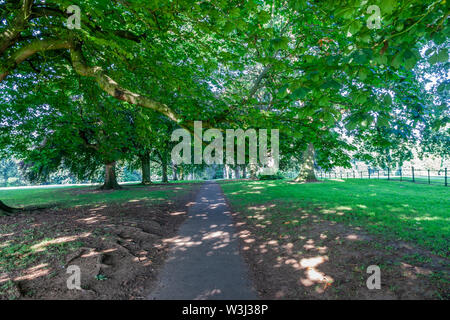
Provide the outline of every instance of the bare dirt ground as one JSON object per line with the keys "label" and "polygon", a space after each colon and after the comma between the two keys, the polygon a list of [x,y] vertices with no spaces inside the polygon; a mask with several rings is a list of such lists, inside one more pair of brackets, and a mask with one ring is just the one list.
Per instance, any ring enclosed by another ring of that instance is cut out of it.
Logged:
{"label": "bare dirt ground", "polygon": [[[267,203],[260,206],[261,215],[248,218],[237,210],[232,215],[237,226],[240,239],[240,250],[250,268],[251,275],[261,299],[450,299],[450,260],[435,255],[410,243],[385,241],[379,237],[367,233],[359,228],[321,219],[320,214],[310,215],[298,209],[296,215],[301,223],[297,225],[281,223],[263,224],[261,216],[281,214],[275,204]],[[378,265],[381,270],[381,289],[368,290],[366,281],[372,275],[366,272],[369,265]]]}
{"label": "bare dirt ground", "polygon": [[[143,201],[133,201],[59,210],[46,210],[30,214],[22,213],[7,217],[0,217],[0,250],[4,250],[0,255],[0,299],[145,299],[146,290],[155,281],[158,270],[165,260],[169,245],[166,239],[174,236],[181,224],[187,218],[187,210],[194,200],[200,184],[193,185],[189,191],[170,200],[153,204]],[[72,275],[66,272],[71,265],[79,266],[81,271],[81,290],[67,290],[67,280]],[[151,186],[148,188],[158,188],[171,186]],[[100,192],[93,190],[88,192]]]}

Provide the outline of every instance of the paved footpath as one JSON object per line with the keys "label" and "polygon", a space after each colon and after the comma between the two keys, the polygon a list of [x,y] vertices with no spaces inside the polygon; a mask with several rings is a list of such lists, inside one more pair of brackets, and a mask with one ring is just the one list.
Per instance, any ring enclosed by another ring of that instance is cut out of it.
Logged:
{"label": "paved footpath", "polygon": [[258,299],[248,276],[247,267],[239,253],[237,236],[230,214],[230,210],[225,201],[224,195],[217,183],[211,182],[205,182],[197,195],[195,203],[188,210],[188,218],[181,227],[177,236],[174,240],[167,260],[159,275],[158,282],[148,299],[187,300],[224,300],[235,299],[239,300]]}

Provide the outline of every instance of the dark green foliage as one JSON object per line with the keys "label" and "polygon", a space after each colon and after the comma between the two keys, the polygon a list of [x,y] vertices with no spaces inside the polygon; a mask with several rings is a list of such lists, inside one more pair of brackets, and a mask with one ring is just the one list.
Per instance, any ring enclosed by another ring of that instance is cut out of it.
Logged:
{"label": "dark green foliage", "polygon": [[276,173],[278,174],[270,175],[261,175],[259,174],[257,178],[259,179],[257,180],[280,180],[284,179],[283,175],[280,173]]}

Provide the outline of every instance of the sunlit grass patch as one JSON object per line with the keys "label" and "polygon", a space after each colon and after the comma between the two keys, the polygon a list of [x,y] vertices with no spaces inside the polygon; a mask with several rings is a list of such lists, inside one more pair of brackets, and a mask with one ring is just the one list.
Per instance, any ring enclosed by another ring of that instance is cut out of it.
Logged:
{"label": "sunlit grass patch", "polygon": [[7,244],[0,249],[0,272],[7,272],[15,270],[21,270],[28,267],[39,259],[41,255],[54,256],[65,256],[67,253],[83,246],[83,242],[78,240],[79,236],[75,236],[71,237],[62,237],[55,239],[46,238],[39,240],[31,241],[21,240],[17,239],[6,243]]}
{"label": "sunlit grass patch", "polygon": [[[450,190],[444,186],[417,185],[407,182],[394,182],[379,180],[347,180],[345,181],[328,181],[320,183],[297,184],[286,181],[241,181],[233,183],[223,183],[222,188],[232,204],[238,211],[255,214],[257,212],[264,216],[263,220],[274,222],[280,220],[286,225],[295,225],[292,221],[300,221],[303,214],[319,215],[321,219],[346,223],[351,225],[363,227],[372,233],[379,234],[388,239],[412,241],[431,250],[437,254],[447,257],[450,251]],[[275,218],[271,216],[271,212],[276,212]]]}

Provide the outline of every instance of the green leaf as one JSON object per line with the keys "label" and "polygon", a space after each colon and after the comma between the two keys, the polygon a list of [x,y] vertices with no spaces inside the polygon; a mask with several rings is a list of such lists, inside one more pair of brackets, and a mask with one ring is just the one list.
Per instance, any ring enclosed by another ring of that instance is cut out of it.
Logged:
{"label": "green leaf", "polygon": [[267,23],[271,19],[271,15],[267,12],[266,11],[262,11],[258,13],[257,18],[259,23],[262,24],[262,25]]}
{"label": "green leaf", "polygon": [[292,92],[291,97],[295,100],[300,100],[304,98],[307,94],[309,91],[309,89],[305,87],[300,87],[293,91],[293,94]]}
{"label": "green leaf", "polygon": [[391,66],[397,69],[401,66],[402,62],[402,60],[403,60],[401,55],[399,54],[397,54],[391,62]]}
{"label": "green leaf", "polygon": [[389,117],[387,115],[381,114],[380,114],[377,119],[377,126],[380,127],[388,127],[389,125]]}
{"label": "green leaf", "polygon": [[380,4],[381,12],[382,14],[385,13],[389,14],[393,12],[397,4],[397,0],[382,0]]}
{"label": "green leaf", "polygon": [[236,7],[234,8],[230,11],[229,16],[233,18],[236,18],[240,16],[240,9]]}
{"label": "green leaf", "polygon": [[359,21],[355,21],[351,23],[348,30],[352,35],[356,34],[362,27],[362,23]]}
{"label": "green leaf", "polygon": [[386,65],[388,61],[386,55],[376,55],[378,56],[374,57],[374,61],[379,65]]}
{"label": "green leaf", "polygon": [[429,62],[432,64],[438,63],[442,63],[447,62],[449,57],[448,54],[448,49],[446,48],[441,48],[439,51],[432,56],[430,58]]}
{"label": "green leaf", "polygon": [[336,17],[344,18],[345,19],[350,19],[352,16],[354,11],[353,8],[345,7],[339,10],[335,13]]}
{"label": "green leaf", "polygon": [[294,8],[296,11],[300,11],[305,9],[307,6],[307,1],[305,0],[297,0],[295,1],[294,2]]}
{"label": "green leaf", "polygon": [[329,98],[326,96],[322,96],[319,100],[318,102],[319,106],[328,106],[329,104]]}
{"label": "green leaf", "polygon": [[440,84],[437,89],[437,91],[441,94],[447,94],[450,88],[450,81],[448,80],[446,80]]}
{"label": "green leaf", "polygon": [[289,39],[286,37],[280,37],[282,38],[277,38],[272,40],[272,44],[273,44],[275,50],[286,50],[288,49]]}
{"label": "green leaf", "polygon": [[321,88],[326,89],[332,88],[337,89],[338,89],[342,86],[336,81],[334,80],[331,80],[327,81],[323,84],[322,84]]}
{"label": "green leaf", "polygon": [[368,71],[366,69],[362,68],[360,70],[359,68],[358,77],[361,78],[359,79],[363,81],[367,78],[368,74]]}

